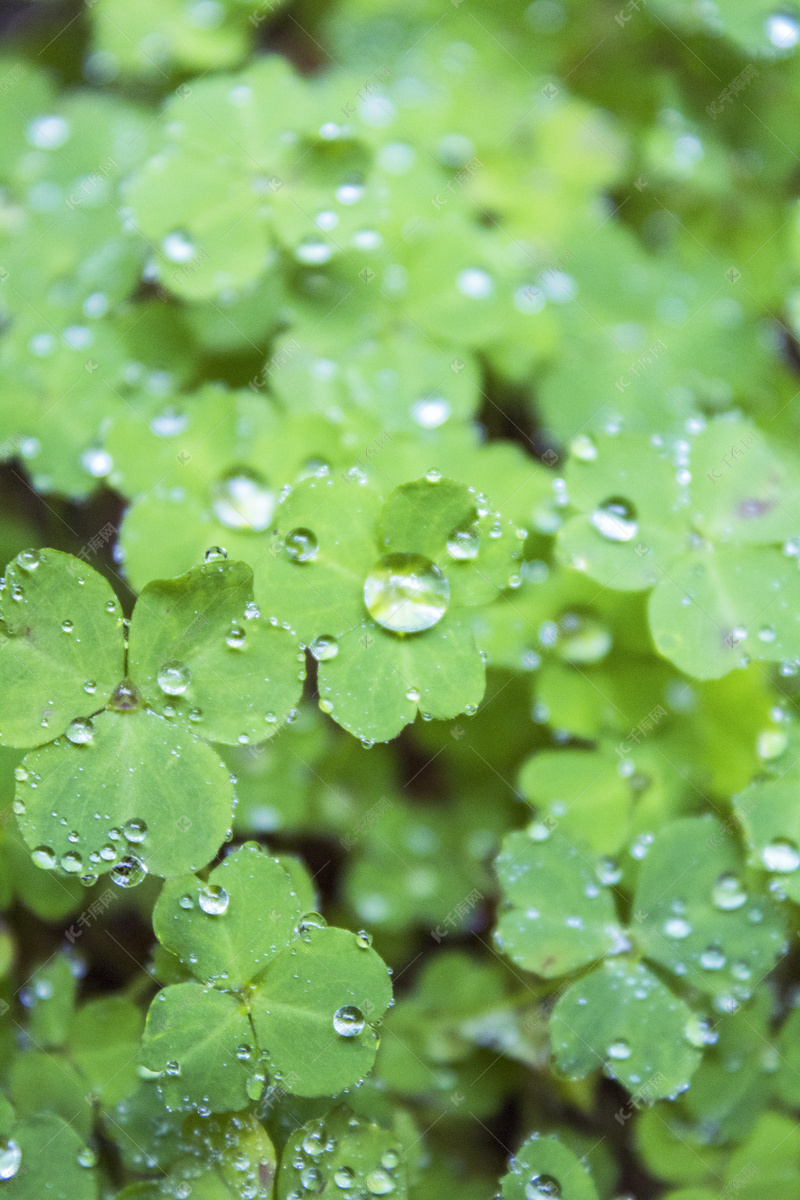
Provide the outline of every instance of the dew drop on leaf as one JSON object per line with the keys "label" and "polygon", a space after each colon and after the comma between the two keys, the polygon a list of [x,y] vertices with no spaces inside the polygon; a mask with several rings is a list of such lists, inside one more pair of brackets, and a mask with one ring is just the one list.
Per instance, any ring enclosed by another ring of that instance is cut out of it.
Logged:
{"label": "dew drop on leaf", "polygon": [[205,551],[204,556],[204,562],[208,564],[213,562],[222,561],[227,559],[227,550],[220,546],[212,546]]}
{"label": "dew drop on leaf", "polygon": [[16,565],[26,572],[32,572],[41,564],[41,556],[38,551],[34,549],[29,550],[25,550],[19,553],[16,558]]}
{"label": "dew drop on leaf", "polygon": [[700,956],[700,965],[707,970],[719,970],[723,968],[727,958],[718,946],[709,946]]}
{"label": "dew drop on leaf", "polygon": [[132,888],[141,883],[147,874],[147,869],[145,865],[136,855],[126,855],[113,867],[110,873],[111,880],[118,886],[125,888]]}
{"label": "dew drop on leaf", "polygon": [[82,856],[77,852],[73,851],[69,851],[60,858],[60,866],[67,874],[77,874],[81,872],[83,868],[83,861]]}
{"label": "dew drop on leaf", "polygon": [[629,1058],[631,1054],[631,1048],[627,1041],[623,1039],[617,1039],[608,1046],[607,1053],[609,1058],[616,1060],[623,1060]]}
{"label": "dew drop on leaf", "polygon": [[137,818],[132,818],[126,822],[123,828],[123,834],[127,841],[134,843],[139,843],[145,840],[147,832],[147,826],[144,820]]}
{"label": "dew drop on leaf", "polygon": [[372,943],[372,936],[366,931],[362,930],[357,933],[356,936],[357,945],[363,949],[368,949]]}
{"label": "dew drop on leaf", "polygon": [[34,863],[39,867],[46,870],[51,870],[55,868],[57,864],[57,860],[56,855],[52,848],[43,845],[34,849],[31,856]]}
{"label": "dew drop on leaf", "polygon": [[22,1159],[21,1148],[16,1140],[9,1138],[1,1138],[0,1143],[0,1180],[10,1180],[18,1173]]}
{"label": "dew drop on leaf", "polygon": [[313,1193],[321,1192],[324,1185],[324,1177],[321,1171],[315,1166],[308,1166],[301,1171],[300,1180],[303,1188],[306,1192]]}
{"label": "dew drop on leaf", "polygon": [[79,1165],[87,1169],[92,1168],[97,1165],[97,1155],[91,1147],[85,1146],[77,1153],[77,1161]]}
{"label": "dew drop on leaf", "polygon": [[326,1150],[326,1138],[323,1130],[312,1130],[305,1135],[302,1141],[302,1148],[305,1154],[309,1155],[315,1158],[321,1155]]}
{"label": "dew drop on leaf", "polygon": [[609,628],[589,612],[573,611],[562,614],[558,622],[558,638],[555,647],[565,661],[577,664],[590,664],[598,661],[607,655],[612,645],[612,636]]}
{"label": "dew drop on leaf", "polygon": [[187,665],[177,660],[169,660],[160,667],[157,674],[157,680],[160,688],[166,695],[181,695],[185,693],[191,680],[191,674]]}
{"label": "dew drop on leaf", "polygon": [[300,562],[310,561],[316,555],[318,548],[318,541],[313,531],[304,527],[297,527],[290,531],[284,539],[284,544],[287,554],[293,561]]}
{"label": "dew drop on leaf", "polygon": [[664,932],[666,936],[675,939],[683,939],[689,936],[692,931],[691,925],[683,917],[674,917],[667,920],[664,925]]}
{"label": "dew drop on leaf", "polygon": [[333,1017],[333,1026],[336,1033],[342,1037],[349,1038],[358,1036],[363,1030],[365,1026],[365,1018],[360,1009],[351,1005],[338,1008]]}
{"label": "dew drop on leaf", "polygon": [[394,632],[407,633],[419,632],[435,625],[447,610],[451,590],[447,579],[435,564],[419,554],[397,553],[384,556],[373,567],[364,584],[364,601],[370,615],[383,627]]}
{"label": "dew drop on leaf", "polygon": [[194,906],[194,900],[192,896],[188,894],[185,894],[179,898],[179,906],[186,910],[192,909]]}
{"label": "dew drop on leaf", "polygon": [[318,661],[327,661],[333,658],[338,654],[339,648],[336,638],[331,635],[320,635],[310,643],[309,649],[313,657]]}
{"label": "dew drop on leaf", "polygon": [[794,843],[788,839],[780,838],[774,840],[762,849],[761,856],[766,869],[773,872],[791,873],[797,870],[800,865],[800,852]]}
{"label": "dew drop on leaf", "polygon": [[246,640],[246,636],[244,630],[239,626],[233,626],[228,633],[225,640],[228,647],[232,649],[241,649],[245,646]]}
{"label": "dew drop on leaf", "polygon": [[61,624],[61,628],[63,632],[67,633],[71,633],[74,629],[74,622],[69,619],[65,619]]}
{"label": "dew drop on leaf", "polygon": [[87,718],[77,718],[70,722],[65,732],[66,738],[72,743],[76,745],[82,745],[90,743],[93,737],[93,725],[91,719]]}
{"label": "dew drop on leaf", "polygon": [[477,557],[480,547],[480,531],[475,523],[466,527],[454,529],[450,534],[447,541],[447,550],[451,557],[457,560],[470,560]]}
{"label": "dew drop on leaf", "polygon": [[226,890],[218,885],[205,885],[199,892],[198,902],[201,909],[209,915],[221,915],[226,912],[229,902],[229,896]]}
{"label": "dew drop on leaf", "polygon": [[325,917],[316,912],[308,912],[301,917],[297,926],[298,933],[302,934],[312,929],[321,929],[326,928],[327,924]]}
{"label": "dew drop on leaf", "polygon": [[277,503],[276,495],[257,474],[246,470],[238,470],[223,479],[215,488],[212,507],[217,519],[228,528],[250,530],[257,532],[267,529],[271,522]]}
{"label": "dew drop on leaf", "polygon": [[563,1193],[559,1182],[554,1176],[546,1174],[536,1174],[525,1184],[525,1194],[526,1200],[557,1200]]}
{"label": "dew drop on leaf", "polygon": [[603,501],[593,512],[590,519],[592,524],[603,537],[610,541],[623,542],[629,541],[638,533],[638,525],[635,509],[631,503],[624,498],[615,496]]}
{"label": "dew drop on leaf", "polygon": [[176,230],[167,234],[162,243],[162,250],[166,258],[175,263],[184,264],[190,261],[196,252],[196,247],[189,235],[182,231]]}
{"label": "dew drop on leaf", "polygon": [[356,1177],[353,1171],[347,1167],[342,1167],[337,1169],[334,1175],[334,1182],[337,1188],[343,1190],[352,1188],[356,1181]]}
{"label": "dew drop on leaf", "polygon": [[382,1168],[378,1168],[368,1174],[365,1180],[365,1185],[368,1193],[372,1196],[379,1196],[388,1195],[394,1192],[396,1186],[394,1181],[387,1171]]}
{"label": "dew drop on leaf", "polygon": [[746,903],[747,895],[739,878],[734,873],[723,873],[715,882],[712,887],[712,902],[716,908],[725,911],[736,910]]}
{"label": "dew drop on leaf", "polygon": [[116,711],[123,712],[138,708],[141,704],[141,696],[138,690],[131,680],[126,678],[117,685],[109,701],[108,707]]}

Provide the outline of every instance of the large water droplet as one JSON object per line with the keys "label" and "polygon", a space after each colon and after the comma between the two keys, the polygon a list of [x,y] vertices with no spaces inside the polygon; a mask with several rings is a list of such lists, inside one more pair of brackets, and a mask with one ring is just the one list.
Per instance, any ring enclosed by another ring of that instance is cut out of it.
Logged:
{"label": "large water droplet", "polygon": [[91,719],[87,718],[77,718],[70,722],[65,732],[66,738],[72,743],[76,745],[82,745],[90,743],[93,737],[93,725]]}
{"label": "large water droplet", "polygon": [[731,911],[739,908],[746,903],[747,895],[739,878],[734,873],[723,873],[715,882],[712,887],[712,902],[716,908],[725,911]]}
{"label": "large water droplet", "polygon": [[60,860],[60,866],[67,874],[77,874],[81,872],[83,868],[83,860],[81,855],[77,852],[73,851],[69,851],[62,856]]}
{"label": "large water droplet", "polygon": [[32,572],[41,564],[41,556],[39,552],[33,548],[29,550],[25,550],[19,553],[16,558],[16,565],[26,572]]}
{"label": "large water droplet", "polygon": [[450,594],[449,582],[436,565],[427,558],[416,554],[397,553],[384,556],[373,567],[364,584],[364,601],[369,613],[381,626],[394,632],[409,633],[425,630],[436,624],[446,612]]}
{"label": "large water droplet", "polygon": [[126,855],[113,867],[110,873],[111,880],[118,886],[125,888],[132,888],[141,883],[147,874],[147,866],[135,855]]}
{"label": "large water droplet", "polygon": [[631,1046],[623,1039],[617,1039],[608,1046],[607,1053],[609,1058],[616,1060],[623,1060],[629,1058],[631,1054]]}
{"label": "large water droplet", "polygon": [[342,1167],[337,1169],[334,1175],[334,1182],[337,1188],[343,1190],[352,1188],[356,1181],[356,1177],[353,1171],[348,1167]]}
{"label": "large water droplet", "polygon": [[447,542],[447,550],[451,557],[457,560],[467,560],[474,559],[478,554],[480,547],[480,531],[477,524],[473,524],[455,529],[450,533]]}
{"label": "large water droplet", "polygon": [[350,1038],[358,1036],[363,1030],[365,1026],[365,1018],[360,1009],[354,1006],[349,1005],[338,1008],[333,1017],[333,1026],[336,1033],[341,1037]]}
{"label": "large water droplet", "polygon": [[132,818],[125,823],[123,827],[123,834],[127,841],[133,843],[139,843],[145,840],[147,832],[147,826],[144,820],[137,818]]}
{"label": "large water droplet", "polygon": [[558,1200],[563,1193],[559,1182],[554,1176],[546,1174],[536,1174],[525,1183],[525,1194],[526,1200]]}
{"label": "large water droplet", "polygon": [[157,679],[159,686],[163,692],[169,695],[181,695],[185,693],[191,680],[191,674],[187,665],[177,660],[169,660],[158,669]]}
{"label": "large water droplet", "polygon": [[702,967],[707,970],[719,970],[724,967],[726,960],[726,956],[718,946],[709,946],[700,956],[699,960]]}
{"label": "large water droplet", "polygon": [[31,856],[34,863],[39,867],[46,870],[51,870],[55,868],[57,864],[57,858],[55,853],[51,847],[42,845],[34,849]]}
{"label": "large water droplet", "polygon": [[284,539],[284,545],[287,553],[292,560],[298,562],[305,562],[314,558],[318,549],[318,541],[313,531],[304,527],[297,527],[289,532]]}
{"label": "large water droplet", "polygon": [[9,1138],[0,1138],[0,1180],[7,1180],[13,1178],[19,1170],[22,1159],[21,1148],[16,1140]]}
{"label": "large water droplet", "polygon": [[85,1146],[77,1154],[77,1161],[79,1165],[85,1168],[90,1169],[96,1166],[98,1161],[96,1153],[91,1147]]}
{"label": "large water droplet", "polygon": [[792,873],[800,867],[800,852],[795,844],[790,839],[779,838],[774,840],[762,849],[761,856],[765,867],[770,871],[784,873]]}
{"label": "large water droplet", "polygon": [[601,535],[610,541],[625,542],[629,541],[638,533],[638,524],[634,507],[629,501],[621,497],[610,497],[597,507],[590,517],[591,522]]}
{"label": "large water droplet", "polygon": [[244,630],[239,626],[234,625],[230,630],[226,636],[226,643],[229,648],[236,649],[243,649],[246,643],[246,635]]}
{"label": "large water droplet", "polygon": [[313,657],[318,661],[327,661],[333,658],[338,654],[339,649],[337,639],[330,635],[321,635],[310,642],[309,649]]}
{"label": "large water droplet", "polygon": [[262,531],[269,527],[277,504],[277,497],[261,478],[252,472],[242,469],[229,474],[216,487],[212,504],[217,519],[228,528]]}
{"label": "large water droplet", "polygon": [[366,1189],[369,1194],[375,1196],[390,1195],[395,1189],[395,1182],[386,1170],[379,1167],[368,1174],[365,1180]]}
{"label": "large water droplet", "polygon": [[207,885],[200,889],[198,900],[201,910],[210,915],[221,915],[226,912],[229,902],[229,896],[226,890],[218,885]]}

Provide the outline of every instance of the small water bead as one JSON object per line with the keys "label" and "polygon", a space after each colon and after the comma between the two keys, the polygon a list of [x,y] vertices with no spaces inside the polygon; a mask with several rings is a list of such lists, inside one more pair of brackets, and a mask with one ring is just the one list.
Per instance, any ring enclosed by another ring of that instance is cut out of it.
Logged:
{"label": "small water bead", "polygon": [[159,686],[165,694],[173,696],[182,695],[186,692],[191,680],[191,672],[187,665],[177,660],[169,660],[158,669],[157,679]]}
{"label": "small water bead", "polygon": [[277,496],[257,474],[241,469],[226,476],[217,487],[212,502],[212,508],[218,520],[228,528],[248,530],[258,532],[269,528],[277,503]]}
{"label": "small water bead", "polygon": [[761,858],[767,870],[787,874],[796,871],[800,865],[800,852],[795,844],[788,839],[781,838],[775,839],[762,849]]}
{"label": "small water bead", "polygon": [[692,928],[688,921],[681,917],[674,917],[667,920],[664,925],[664,932],[666,936],[675,939],[683,939],[691,935]]}
{"label": "small water bead", "polygon": [[333,254],[333,248],[327,243],[311,238],[306,238],[295,247],[294,254],[295,259],[304,265],[321,265],[329,261]]}
{"label": "small water bead", "polygon": [[147,826],[144,820],[137,818],[132,818],[126,822],[123,828],[123,834],[127,841],[133,843],[139,843],[145,840],[147,832]]}
{"label": "small water bead", "polygon": [[576,664],[590,664],[598,661],[608,654],[612,646],[612,634],[608,627],[589,612],[576,611],[563,614],[559,619],[557,649],[563,659]]}
{"label": "small water bead", "polygon": [[204,556],[204,563],[209,564],[215,562],[227,560],[227,551],[224,547],[218,546],[212,546],[205,551]]}
{"label": "small water bead", "polygon": [[34,849],[31,856],[34,863],[42,869],[51,870],[55,868],[57,864],[57,858],[53,849],[47,846],[42,845]]}
{"label": "small water bead", "polygon": [[384,556],[373,567],[364,584],[364,601],[370,615],[383,627],[397,633],[412,633],[428,629],[437,623],[447,610],[450,594],[449,582],[437,566],[427,558],[416,554],[397,553]]}
{"label": "small water bead", "polygon": [[712,902],[716,908],[725,911],[736,910],[746,903],[747,895],[739,878],[734,873],[723,873],[715,882],[712,887]]}
{"label": "small water bead", "polygon": [[98,1161],[97,1156],[92,1148],[85,1146],[77,1153],[77,1163],[82,1167],[90,1169],[96,1166]]}
{"label": "small water bead", "polygon": [[356,935],[356,942],[360,949],[368,949],[372,944],[372,936],[367,931],[361,930]]}
{"label": "small water bead", "polygon": [[61,624],[61,630],[66,633],[71,633],[74,629],[74,622],[69,619],[65,619]]}
{"label": "small water bead", "polygon": [[349,1005],[338,1008],[333,1016],[333,1028],[339,1036],[347,1038],[355,1037],[361,1034],[366,1024],[364,1015],[359,1008]]}
{"label": "small water bead", "polygon": [[316,536],[311,530],[304,527],[297,527],[289,532],[284,539],[284,545],[287,553],[292,560],[298,562],[307,562],[314,558],[318,550],[318,542]]}
{"label": "small water bead", "polygon": [[147,874],[147,866],[135,855],[126,855],[113,867],[110,873],[111,880],[118,886],[124,888],[132,888],[141,883]]}
{"label": "small water bead", "polygon": [[18,765],[14,770],[14,777],[19,782],[24,782],[28,780],[29,776],[28,770],[23,765]]}
{"label": "small water bead", "polygon": [[381,1196],[388,1195],[395,1191],[396,1184],[389,1173],[382,1168],[378,1168],[368,1174],[365,1180],[365,1185],[368,1193],[372,1196]]}
{"label": "small water bead", "polygon": [[236,1050],[236,1056],[239,1061],[249,1061],[252,1056],[252,1047],[248,1044],[240,1044]]}
{"label": "small water bead", "polygon": [[179,898],[179,906],[188,911],[194,907],[194,900],[192,896],[188,894],[185,894]]}
{"label": "small water bead", "polygon": [[449,536],[447,542],[447,550],[451,557],[457,560],[470,560],[476,558],[480,549],[480,531],[476,523],[467,527],[454,529]]}
{"label": "small water bead", "polygon": [[569,448],[573,457],[586,462],[595,460],[598,454],[597,447],[588,435],[578,435],[569,443]]}
{"label": "small water bead", "polygon": [[226,890],[218,885],[205,885],[200,891],[198,900],[201,910],[210,915],[221,915],[226,912],[229,902],[229,896]]}
{"label": "small water bead", "polygon": [[388,1170],[393,1170],[399,1165],[400,1159],[400,1155],[394,1150],[390,1149],[385,1151],[381,1157],[381,1165]]}
{"label": "small water bead", "polygon": [[172,1077],[180,1076],[181,1071],[181,1067],[179,1062],[175,1060],[168,1060],[165,1064],[164,1073]]}
{"label": "small water bead", "polygon": [[302,934],[314,929],[323,929],[327,927],[327,922],[324,916],[316,912],[308,912],[301,917],[298,923],[297,928],[298,934]]}
{"label": "small water bead", "polygon": [[226,643],[229,648],[236,649],[242,649],[246,643],[246,635],[244,630],[238,626],[233,626],[226,636]]}
{"label": "small water bead", "polygon": [[355,1185],[356,1177],[353,1171],[348,1167],[341,1167],[334,1172],[334,1182],[337,1188],[343,1190],[352,1188]]}
{"label": "small water bead", "polygon": [[494,288],[494,282],[488,272],[479,268],[467,268],[459,273],[456,280],[456,287],[461,294],[471,299],[485,299],[492,295]]}
{"label": "small water bead", "polygon": [[621,881],[623,872],[621,868],[613,858],[605,857],[599,860],[597,871],[598,877],[603,885],[611,886]]}
{"label": "small water bead", "polygon": [[26,572],[32,572],[39,566],[42,560],[40,553],[34,549],[21,551],[16,557],[16,565]]}
{"label": "small water bead", "polygon": [[324,1185],[324,1177],[319,1169],[313,1165],[302,1169],[300,1176],[300,1181],[304,1190],[308,1192],[315,1193],[321,1192]]}
{"label": "small water bead", "polygon": [[784,50],[792,49],[800,40],[800,22],[795,16],[785,12],[777,12],[770,15],[765,22],[765,29],[766,35],[772,45],[779,49]]}
{"label": "small water bead", "polygon": [[622,542],[629,542],[638,533],[638,525],[635,508],[629,501],[621,497],[610,497],[597,507],[590,518],[592,524],[602,536],[611,541]]}
{"label": "small water bead", "polygon": [[21,1148],[16,1140],[9,1138],[0,1138],[0,1180],[10,1180],[18,1173],[22,1160]]}
{"label": "small water bead", "polygon": [[67,836],[67,840],[71,843],[76,844],[80,839],[80,833],[76,830],[71,830]]}
{"label": "small water bead", "polygon": [[562,1194],[562,1189],[558,1180],[550,1174],[536,1174],[525,1183],[525,1200],[558,1200]]}
{"label": "small water bead", "polygon": [[631,1046],[623,1039],[617,1039],[608,1046],[607,1051],[608,1057],[615,1060],[624,1060],[630,1057],[631,1053]]}
{"label": "small water bead", "polygon": [[320,635],[311,642],[309,646],[310,652],[316,661],[327,661],[333,658],[338,654],[339,650],[337,639],[331,635]]}
{"label": "small water bead", "polygon": [[114,845],[107,843],[102,846],[99,851],[99,856],[102,861],[114,861],[118,855],[118,850]]}
{"label": "small water bead", "polygon": [[93,725],[91,719],[87,718],[77,718],[71,721],[65,732],[65,735],[68,741],[75,745],[84,745],[92,742],[93,736]]}
{"label": "small water bead", "polygon": [[718,1034],[712,1030],[708,1020],[692,1014],[688,1020],[684,1031],[688,1042],[697,1048],[715,1044],[718,1039]]}
{"label": "small water bead", "polygon": [[60,866],[67,874],[79,874],[83,869],[83,860],[81,855],[77,852],[73,851],[69,851],[62,856],[60,860]]}
{"label": "small water bead", "polygon": [[305,1135],[302,1141],[302,1148],[305,1154],[315,1158],[324,1153],[326,1148],[327,1139],[323,1130],[312,1130]]}
{"label": "small water bead", "polygon": [[700,965],[707,970],[721,970],[725,965],[726,961],[726,957],[719,947],[715,946],[709,946],[700,956]]}

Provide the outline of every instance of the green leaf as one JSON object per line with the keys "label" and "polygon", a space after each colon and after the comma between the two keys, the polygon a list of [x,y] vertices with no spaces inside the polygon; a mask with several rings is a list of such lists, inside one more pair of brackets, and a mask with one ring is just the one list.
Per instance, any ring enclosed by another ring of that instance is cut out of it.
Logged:
{"label": "green leaf", "polygon": [[619,1080],[633,1095],[652,1100],[684,1091],[702,1056],[692,1040],[697,1022],[687,1004],[672,994],[644,964],[621,959],[610,959],[562,992],[551,1017],[551,1036],[557,1068],[569,1078],[579,1079],[600,1068],[611,1078]]}
{"label": "green leaf", "polygon": [[644,954],[698,990],[717,996],[747,999],[784,951],[785,925],[779,910],[765,895],[751,892],[751,882],[745,878],[743,854],[722,823],[708,816],[672,821],[659,830],[642,863],[634,903],[634,934]]}
{"label": "green leaf", "polygon": [[594,863],[559,832],[548,835],[545,827],[546,840],[535,841],[526,831],[507,835],[496,864],[498,878],[508,907],[500,915],[495,933],[495,943],[519,966],[548,978],[565,974],[589,964],[609,952],[621,936],[613,899],[608,889],[601,884]]}
{"label": "green leaf", "polygon": [[25,551],[8,565],[0,601],[3,635],[0,644],[0,734],[4,744],[18,746],[40,745],[62,734],[74,717],[90,715],[105,703],[123,675],[122,611],[108,582],[92,568],[66,554],[51,549]]}
{"label": "green leaf", "polygon": [[56,1053],[35,1051],[17,1055],[12,1063],[8,1083],[10,1094],[20,1117],[31,1117],[43,1113],[52,1113],[74,1127],[83,1139],[88,1139],[92,1131],[93,1117],[91,1097],[87,1093],[86,1082],[66,1057]]}
{"label": "green leaf", "polygon": [[[283,1086],[295,1094],[309,1096],[330,1095],[354,1084],[366,1075],[374,1061],[378,1039],[372,1023],[379,1021],[391,1000],[391,985],[386,968],[377,954],[352,933],[338,928],[312,929],[273,960],[264,971],[252,1003],[252,1019],[260,1047],[266,1052]],[[344,1032],[336,1032],[334,1021]]]}
{"label": "green leaf", "polygon": [[477,707],[485,690],[485,670],[467,621],[448,613],[432,628],[413,634],[393,634],[370,622],[351,630],[339,639],[337,656],[320,663],[318,678],[321,704],[339,724],[355,735],[369,741],[387,741],[394,737],[420,712],[436,719],[445,720]]}
{"label": "green leaf", "polygon": [[18,1171],[10,1178],[3,1181],[3,1194],[16,1200],[39,1200],[44,1194],[52,1200],[98,1200],[98,1181],[95,1171],[80,1164],[77,1157],[85,1148],[84,1142],[70,1126],[57,1115],[41,1114],[18,1122],[12,1129],[12,1138],[19,1148],[21,1156]]}
{"label": "green leaf", "polygon": [[218,561],[200,565],[177,579],[150,582],[138,598],[131,624],[128,670],[150,707],[184,729],[220,743],[260,742],[279,725],[299,698],[302,677],[296,650],[287,634],[254,613],[251,569],[242,563]]}
{"label": "green leaf", "polygon": [[717,548],[705,547],[671,564],[649,599],[649,618],[653,639],[659,652],[692,678],[715,679],[746,663],[751,658],[773,662],[800,657],[800,576],[795,563],[773,547]]}
{"label": "green leaf", "polygon": [[373,1123],[355,1118],[349,1108],[343,1106],[306,1123],[292,1134],[283,1151],[277,1193],[279,1200],[288,1200],[297,1192],[312,1190],[314,1195],[333,1200],[345,1193],[376,1195],[390,1194],[394,1200],[405,1200],[408,1194],[406,1156],[401,1142],[396,1134]]}
{"label": "green leaf", "polygon": [[140,1081],[137,1071],[136,1062],[144,1021],[139,1008],[120,994],[88,1000],[76,1013],[68,1038],[67,1049],[72,1060],[83,1074],[93,1095],[106,1105],[116,1104],[135,1091]]}
{"label": "green leaf", "polygon": [[501,1181],[503,1200],[538,1200],[550,1195],[558,1195],[564,1200],[597,1200],[597,1192],[583,1164],[570,1149],[552,1136],[542,1137],[536,1133],[530,1136],[510,1161],[510,1171]]}
{"label": "green leaf", "polygon": [[544,750],[530,757],[522,766],[519,777],[519,789],[548,823],[557,822],[560,832],[567,838],[580,840],[599,854],[614,854],[627,838],[632,798],[630,784],[618,771],[620,758],[601,751],[556,751]]}
{"label": "green leaf", "polygon": [[33,971],[26,984],[26,1005],[29,1011],[28,1029],[37,1048],[62,1046],[66,1040],[73,1015],[77,986],[76,978],[72,968],[73,964],[66,954],[58,953]]}
{"label": "green leaf", "polygon": [[[43,847],[53,852],[53,866],[64,863],[65,855],[80,855],[80,862],[67,858],[67,869],[97,874],[115,869],[115,863],[132,856],[153,873],[168,876],[199,869],[213,857],[225,837],[232,815],[233,791],[228,772],[211,748],[167,720],[141,709],[122,712],[107,711],[94,718],[92,740],[80,745],[62,738],[26,756],[23,764],[28,777],[16,786],[26,811],[18,818],[24,838],[32,849]],[[145,836],[141,839],[141,826],[130,826],[131,822],[144,822]]]}
{"label": "green leaf", "polygon": [[249,1048],[251,1058],[253,1050],[253,1035],[246,1011],[234,996],[191,982],[167,986],[155,996],[148,1012],[139,1060],[148,1070],[162,1072],[159,1088],[167,1109],[171,1111],[204,1106],[212,1112],[235,1111],[246,1107],[249,1101],[247,1083],[254,1069],[236,1055],[239,1047]]}
{"label": "green leaf", "polygon": [[[239,848],[210,873],[207,884],[192,875],[180,876],[166,882],[153,913],[154,930],[160,941],[183,961],[201,981],[237,990],[251,981],[294,937],[298,920],[304,910],[286,871],[278,861],[263,853],[259,846]],[[224,912],[213,911],[224,903]]]}

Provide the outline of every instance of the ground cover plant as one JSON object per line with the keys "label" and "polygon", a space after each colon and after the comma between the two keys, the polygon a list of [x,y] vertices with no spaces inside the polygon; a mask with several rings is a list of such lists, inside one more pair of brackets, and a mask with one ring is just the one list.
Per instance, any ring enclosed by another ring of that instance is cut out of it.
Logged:
{"label": "ground cover plant", "polygon": [[0,862],[0,1200],[371,1200],[800,1200],[800,451],[799,9],[770,0],[448,0],[13,0],[0,13]]}

